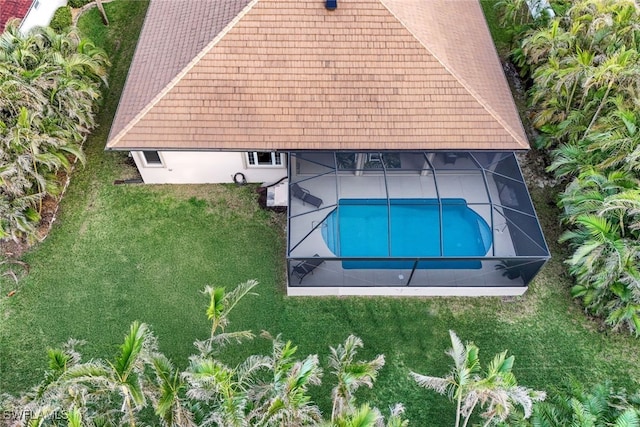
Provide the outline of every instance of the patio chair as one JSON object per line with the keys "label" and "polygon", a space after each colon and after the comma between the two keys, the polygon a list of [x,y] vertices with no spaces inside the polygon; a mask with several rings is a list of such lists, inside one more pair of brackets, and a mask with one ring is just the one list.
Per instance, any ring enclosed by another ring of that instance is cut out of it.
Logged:
{"label": "patio chair", "polygon": [[301,187],[296,183],[293,183],[291,186],[292,195],[296,198],[300,199],[304,203],[308,203],[312,205],[318,209],[323,203],[322,199],[311,194],[308,190]]}
{"label": "patio chair", "polygon": [[[313,272],[318,266],[325,262],[323,259],[318,258],[316,259],[311,259],[302,261],[294,266],[292,273],[300,279],[298,284],[300,284],[306,275]],[[315,253],[314,257],[319,257],[319,255]]]}

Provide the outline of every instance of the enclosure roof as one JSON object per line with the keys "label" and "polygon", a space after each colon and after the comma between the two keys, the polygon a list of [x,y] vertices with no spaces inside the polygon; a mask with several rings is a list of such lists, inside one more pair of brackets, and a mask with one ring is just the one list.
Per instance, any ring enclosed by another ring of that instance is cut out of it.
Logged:
{"label": "enclosure roof", "polygon": [[106,148],[117,149],[218,149],[222,150],[387,149],[515,150],[528,148],[527,140],[479,4],[477,0],[338,0],[337,10],[327,11],[322,0],[209,0],[187,1],[152,0]]}

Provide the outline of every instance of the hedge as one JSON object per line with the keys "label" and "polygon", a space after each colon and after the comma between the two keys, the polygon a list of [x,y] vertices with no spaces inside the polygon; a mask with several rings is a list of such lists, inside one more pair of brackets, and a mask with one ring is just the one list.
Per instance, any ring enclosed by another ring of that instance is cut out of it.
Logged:
{"label": "hedge", "polygon": [[85,5],[91,2],[93,0],[68,0],[68,6],[70,6],[72,8],[80,8]]}
{"label": "hedge", "polygon": [[63,6],[56,10],[50,23],[50,27],[59,33],[72,25],[71,6]]}

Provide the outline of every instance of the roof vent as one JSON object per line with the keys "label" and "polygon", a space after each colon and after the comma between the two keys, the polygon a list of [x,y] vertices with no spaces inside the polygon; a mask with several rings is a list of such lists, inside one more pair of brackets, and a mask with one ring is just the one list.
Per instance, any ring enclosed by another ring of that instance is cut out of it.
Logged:
{"label": "roof vent", "polygon": [[337,0],[326,0],[325,6],[327,10],[332,11],[336,9],[337,7]]}

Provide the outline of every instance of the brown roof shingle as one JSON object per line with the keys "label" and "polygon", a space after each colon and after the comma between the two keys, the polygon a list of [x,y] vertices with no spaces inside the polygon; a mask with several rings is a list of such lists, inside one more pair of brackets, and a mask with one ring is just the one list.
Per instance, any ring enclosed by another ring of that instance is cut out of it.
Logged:
{"label": "brown roof shingle", "polygon": [[128,76],[111,130],[111,135],[117,134],[175,78],[240,12],[248,4],[250,0],[155,0],[149,5],[134,57],[131,64]]}
{"label": "brown roof shingle", "polygon": [[[156,16],[165,16],[172,2],[153,0],[108,144],[109,149],[222,149],[229,150],[364,149],[492,149],[507,150],[528,148],[527,141],[477,0],[339,0],[338,9],[328,13],[322,0],[257,0],[240,2],[244,8],[235,20],[227,19],[227,27],[207,36],[210,43],[191,55],[184,55],[179,67],[156,59],[159,43],[154,42],[151,32],[158,31],[159,24],[150,21]],[[173,37],[161,39],[163,52],[179,37],[165,26],[164,31]],[[218,1],[179,2],[187,10],[193,4],[207,3],[213,9]],[[163,84],[151,80],[149,72],[161,75]]]}

